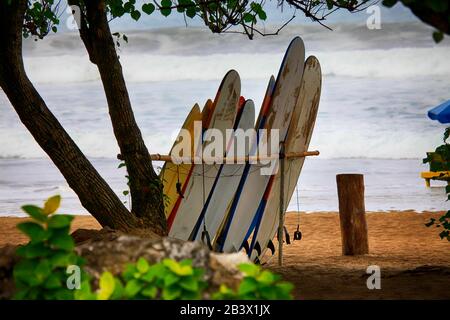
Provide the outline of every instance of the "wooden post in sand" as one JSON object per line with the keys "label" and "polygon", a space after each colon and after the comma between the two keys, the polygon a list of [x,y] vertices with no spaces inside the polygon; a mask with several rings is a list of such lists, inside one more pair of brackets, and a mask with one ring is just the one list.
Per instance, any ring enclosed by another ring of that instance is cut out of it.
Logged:
{"label": "wooden post in sand", "polygon": [[369,253],[367,225],[365,215],[364,190],[364,178],[362,174],[340,174],[336,176],[339,202],[339,210],[342,245],[342,251],[343,255],[360,255]]}

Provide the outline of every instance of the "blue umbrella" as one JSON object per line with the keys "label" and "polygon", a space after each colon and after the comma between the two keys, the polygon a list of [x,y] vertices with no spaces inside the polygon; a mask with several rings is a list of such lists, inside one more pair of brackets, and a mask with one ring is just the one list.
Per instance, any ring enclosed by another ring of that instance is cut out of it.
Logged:
{"label": "blue umbrella", "polygon": [[428,117],[433,120],[437,120],[441,123],[450,123],[450,100],[447,101],[432,109],[428,111]]}

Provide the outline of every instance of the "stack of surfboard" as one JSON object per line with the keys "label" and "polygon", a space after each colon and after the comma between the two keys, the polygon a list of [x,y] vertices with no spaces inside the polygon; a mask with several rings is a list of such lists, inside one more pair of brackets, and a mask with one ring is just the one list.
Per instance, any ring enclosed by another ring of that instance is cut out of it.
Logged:
{"label": "stack of surfboard", "polygon": [[[245,248],[251,260],[260,261],[268,248],[274,249],[272,241],[278,229],[280,202],[280,182],[281,170],[275,170],[271,176],[260,172],[267,164],[248,162],[238,164],[224,163],[192,163],[176,164],[166,161],[160,174],[164,184],[164,191],[167,200],[165,207],[170,236],[184,240],[202,241],[218,252],[234,252]],[[319,61],[312,55],[305,60],[305,50],[303,40],[297,36],[289,45],[276,78],[271,76],[261,109],[255,124],[255,107],[253,101],[242,99],[240,89],[241,85],[238,73],[233,70],[228,72],[223,79],[213,101],[208,100],[202,111],[196,103],[181,127],[194,134],[194,121],[201,121],[203,133],[202,146],[204,151],[213,139],[207,137],[208,129],[217,129],[226,137],[226,129],[267,129],[270,141],[270,129],[278,129],[279,135],[277,143],[284,146],[284,153],[307,151],[313,130],[318,109],[321,89],[321,71]],[[285,158],[284,175],[284,209],[285,211],[295,189],[305,158]],[[253,139],[248,144],[245,155],[253,155],[258,148],[261,139]],[[223,141],[224,156],[234,155],[232,136],[229,141]],[[195,155],[197,151],[192,147],[190,156]],[[177,139],[174,146],[181,141]]]}

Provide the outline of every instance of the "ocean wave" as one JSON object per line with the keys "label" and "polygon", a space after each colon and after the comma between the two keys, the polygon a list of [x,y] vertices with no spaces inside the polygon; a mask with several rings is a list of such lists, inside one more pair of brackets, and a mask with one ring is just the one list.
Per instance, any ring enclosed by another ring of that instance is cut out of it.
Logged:
{"label": "ocean wave", "polygon": [[[243,79],[266,79],[272,74],[276,74],[283,54],[255,54],[237,53],[235,54],[216,54],[197,56],[136,54],[122,55],[121,60],[125,77],[128,82],[172,81],[185,80],[215,80],[221,78],[228,70],[233,69],[237,70]],[[308,52],[316,55],[321,63],[324,76],[373,77],[378,78],[386,77],[393,78],[441,76],[450,74],[450,59],[448,59],[449,49],[445,47],[434,48],[399,48],[384,50],[361,50],[326,52]],[[95,81],[99,80],[99,74],[95,66],[90,63],[87,56],[64,55],[47,57],[29,57],[25,59],[26,69],[32,81],[39,83],[59,83]]]}
{"label": "ocean wave", "polygon": [[[352,158],[391,159],[416,159],[425,157],[425,153],[441,143],[442,130],[438,127],[418,135],[405,129],[398,131],[389,130],[372,134],[373,129],[369,128],[365,131],[361,129],[344,128],[331,132],[322,125],[318,125],[315,129],[309,150],[320,150],[320,158],[327,159]],[[100,132],[73,133],[74,139],[84,153],[91,158],[115,158],[119,151],[116,141],[112,133]],[[1,149],[0,159],[30,159],[47,157],[34,140],[29,138],[25,132],[21,131],[9,136],[8,143],[3,145]],[[156,134],[144,134],[144,139],[151,153],[167,153],[174,140],[174,134]]]}

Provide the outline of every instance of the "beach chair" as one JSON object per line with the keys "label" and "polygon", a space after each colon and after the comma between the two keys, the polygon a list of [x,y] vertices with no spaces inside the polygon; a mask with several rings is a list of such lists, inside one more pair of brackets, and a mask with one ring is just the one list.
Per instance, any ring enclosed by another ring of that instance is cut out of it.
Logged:
{"label": "beach chair", "polygon": [[431,187],[431,180],[436,180],[447,181],[447,184],[450,185],[450,171],[444,170],[444,161],[440,155],[434,152],[427,152],[428,159],[433,159],[430,163],[430,171],[421,172],[421,178],[425,179],[426,187]]}

